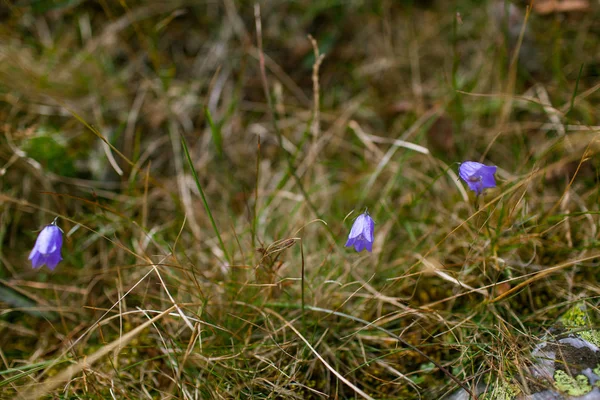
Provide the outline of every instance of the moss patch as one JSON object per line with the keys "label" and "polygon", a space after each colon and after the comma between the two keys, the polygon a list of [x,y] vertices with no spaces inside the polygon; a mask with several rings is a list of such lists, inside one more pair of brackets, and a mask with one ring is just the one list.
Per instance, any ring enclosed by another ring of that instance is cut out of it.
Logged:
{"label": "moss patch", "polygon": [[577,328],[585,327],[590,325],[590,319],[588,314],[587,314],[585,305],[582,303],[578,303],[573,307],[566,312],[560,319],[560,320],[566,328],[571,330]]}
{"label": "moss patch", "polygon": [[584,340],[593,344],[597,346],[598,347],[600,347],[600,331],[590,330],[589,331],[585,331],[577,333],[578,336]]}
{"label": "moss patch", "polygon": [[483,395],[482,400],[511,400],[515,398],[520,392],[520,390],[518,386],[514,384],[511,384],[504,382],[494,388],[494,390]]}
{"label": "moss patch", "polygon": [[583,375],[578,375],[574,378],[569,375],[564,371],[560,370],[557,370],[554,375],[555,383],[556,388],[561,391],[566,393],[572,396],[580,396],[585,394],[591,391],[592,387],[589,382],[587,378]]}
{"label": "moss patch", "polygon": [[[570,331],[585,327],[592,326],[592,322],[584,303],[578,303],[566,312],[560,319],[560,321],[566,329]],[[592,330],[577,332],[577,336],[593,344],[598,347],[600,347],[600,331]]]}

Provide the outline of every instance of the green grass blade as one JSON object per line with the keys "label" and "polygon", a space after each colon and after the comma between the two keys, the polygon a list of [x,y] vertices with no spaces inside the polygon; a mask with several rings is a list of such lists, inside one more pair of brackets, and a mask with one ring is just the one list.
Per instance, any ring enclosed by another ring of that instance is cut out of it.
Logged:
{"label": "green grass blade", "polygon": [[[29,365],[27,365],[20,368],[13,368],[2,371],[0,371],[0,376],[8,374],[15,372],[20,372],[15,375],[10,377],[9,377],[2,381],[0,381],[0,388],[10,384],[17,381],[22,378],[26,377],[39,371],[44,369],[48,366],[54,363],[54,361],[47,361]],[[57,363],[53,365],[57,365],[62,362],[57,362]],[[68,360],[61,361],[64,362]]]}
{"label": "green grass blade", "polygon": [[223,140],[220,125],[219,126],[214,123],[212,116],[207,106],[204,109],[208,124],[209,124],[214,145],[216,150],[219,157],[223,157]]}
{"label": "green grass blade", "polygon": [[186,155],[187,160],[193,175],[196,184],[200,194],[206,211],[208,215],[212,225],[214,231],[217,237],[222,250],[227,261],[231,265],[232,261],[222,239],[211,211],[206,198],[198,177],[197,173],[193,164],[185,138],[181,137],[181,141]]}
{"label": "green grass blade", "polygon": [[572,110],[574,106],[574,102],[577,94],[582,73],[584,66],[583,62],[580,67],[574,90],[572,95],[569,109],[566,113],[565,115],[568,115]]}

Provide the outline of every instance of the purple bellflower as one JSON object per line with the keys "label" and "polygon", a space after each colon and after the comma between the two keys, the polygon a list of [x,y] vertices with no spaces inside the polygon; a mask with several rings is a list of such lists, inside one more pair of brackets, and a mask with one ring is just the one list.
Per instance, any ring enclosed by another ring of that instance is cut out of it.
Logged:
{"label": "purple bellflower", "polygon": [[38,268],[46,264],[50,270],[54,270],[58,263],[62,260],[61,251],[63,240],[63,231],[56,225],[56,218],[52,224],[45,226],[38,236],[35,244],[30,254],[29,259],[32,263],[32,268]]}
{"label": "purple bellflower", "polygon": [[496,187],[496,183],[494,175],[498,167],[494,166],[487,166],[478,162],[466,161],[459,165],[459,175],[467,184],[470,190],[474,191],[478,196],[482,193],[484,189]]}
{"label": "purple bellflower", "polygon": [[357,252],[361,252],[364,249],[372,253],[372,247],[374,239],[374,222],[367,211],[357,217],[354,222],[345,245],[347,247],[353,246]]}

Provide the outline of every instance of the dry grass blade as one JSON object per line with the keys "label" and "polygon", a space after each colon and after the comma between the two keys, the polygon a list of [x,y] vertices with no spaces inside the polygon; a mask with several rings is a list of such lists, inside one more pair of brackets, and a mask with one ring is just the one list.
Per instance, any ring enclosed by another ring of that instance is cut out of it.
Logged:
{"label": "dry grass blade", "polygon": [[419,254],[414,254],[421,262],[426,268],[427,272],[431,272],[437,275],[443,279],[461,287],[465,288],[478,293],[482,295],[487,298],[490,295],[484,289],[480,289],[474,288],[449,275],[440,269],[441,265],[437,262],[423,257]]}
{"label": "dry grass blade", "polygon": [[323,365],[345,384],[353,390],[358,395],[365,399],[374,400],[373,398],[349,381],[329,364],[301,333],[288,321],[284,319],[278,314],[268,309],[264,310],[268,312],[277,317],[301,339],[315,356],[320,360]]}
{"label": "dry grass blade", "polygon": [[25,400],[34,400],[46,395],[55,388],[64,383],[72,379],[72,377],[110,353],[114,350],[127,344],[145,329],[172,311],[173,306],[127,333],[121,337],[107,344],[97,351],[89,356],[85,357],[85,361],[77,363],[69,367],[52,377],[20,394],[19,397]]}
{"label": "dry grass blade", "polygon": [[536,274],[530,278],[510,289],[498,296],[489,301],[493,303],[497,302],[507,297],[529,285],[534,282],[540,279],[550,275],[556,272],[564,269],[574,265],[600,258],[600,253],[596,253],[590,256],[583,257],[563,263],[559,265],[546,269]]}

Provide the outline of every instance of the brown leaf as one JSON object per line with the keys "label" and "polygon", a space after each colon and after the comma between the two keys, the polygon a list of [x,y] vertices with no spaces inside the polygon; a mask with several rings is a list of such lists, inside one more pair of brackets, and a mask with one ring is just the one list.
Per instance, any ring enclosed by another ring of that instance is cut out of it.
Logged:
{"label": "brown leaf", "polygon": [[504,282],[499,284],[495,286],[496,291],[496,295],[501,295],[507,292],[511,287],[510,283],[506,282]]}
{"label": "brown leaf", "polygon": [[539,0],[534,2],[533,7],[534,11],[540,14],[547,14],[555,12],[575,12],[588,11],[590,8],[590,4],[588,0]]}

